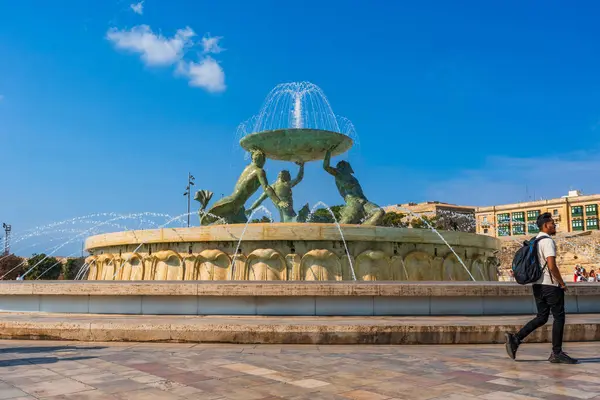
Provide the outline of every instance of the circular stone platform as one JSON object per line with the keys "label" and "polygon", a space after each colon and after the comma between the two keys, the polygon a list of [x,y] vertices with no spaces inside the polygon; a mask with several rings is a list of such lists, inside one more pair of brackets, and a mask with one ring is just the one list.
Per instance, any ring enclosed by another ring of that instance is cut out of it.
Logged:
{"label": "circular stone platform", "polygon": [[351,138],[343,134],[326,130],[299,128],[291,128],[289,129],[284,129],[265,131],[249,134],[240,140],[240,144],[245,150],[259,149],[263,151],[268,158],[277,160],[306,162],[316,160],[322,160],[328,150],[336,146],[332,153],[333,156],[345,153],[352,147],[353,143]]}
{"label": "circular stone platform", "polygon": [[[92,255],[86,259],[90,266],[88,280],[266,280],[274,281],[311,280],[352,280],[351,264],[358,280],[436,281],[471,280],[468,273],[440,237],[430,230],[346,225],[341,226],[349,255],[336,224],[269,223],[244,225],[240,224],[118,232],[94,236],[87,239],[85,247]],[[460,257],[477,281],[497,280],[497,259],[494,254],[500,247],[500,241],[492,237],[453,231],[441,232],[448,243]]]}
{"label": "circular stone platform", "polygon": [[[516,330],[536,313],[530,287],[511,283],[489,282],[438,282],[420,283],[379,282],[152,282],[74,281],[1,281],[0,286],[0,338],[112,341],[170,341],[252,343],[302,343],[325,344],[384,343],[390,344],[421,343],[491,343],[503,340],[503,332]],[[565,340],[600,340],[600,325],[596,314],[600,311],[600,286],[593,283],[571,284],[565,299],[565,310],[569,315],[565,331]],[[552,330],[551,323],[527,339],[548,341]]]}
{"label": "circular stone platform", "polygon": [[[95,315],[44,313],[34,314],[0,313],[0,339],[66,340],[85,341],[227,343],[250,344],[327,344],[332,345],[355,344],[475,344],[504,342],[504,332],[516,331],[530,320],[532,316],[426,317],[314,317],[310,318],[282,317],[172,316]],[[571,315],[565,327],[565,341],[600,341],[600,326],[594,314]],[[551,323],[529,336],[527,342],[551,342]]]}

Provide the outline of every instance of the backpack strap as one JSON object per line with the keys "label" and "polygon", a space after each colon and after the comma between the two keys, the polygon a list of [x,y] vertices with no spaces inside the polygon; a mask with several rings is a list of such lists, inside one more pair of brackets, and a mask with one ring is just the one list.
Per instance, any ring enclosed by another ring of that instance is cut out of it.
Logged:
{"label": "backpack strap", "polygon": [[[534,240],[534,249],[537,253],[538,242],[544,239],[551,239],[551,237],[549,236],[544,236],[540,237],[536,237]],[[547,270],[547,262],[548,261],[544,260],[544,265],[542,268],[542,273],[546,268]],[[554,283],[554,280],[552,276],[552,272],[551,274],[549,270],[549,275],[552,283]]]}

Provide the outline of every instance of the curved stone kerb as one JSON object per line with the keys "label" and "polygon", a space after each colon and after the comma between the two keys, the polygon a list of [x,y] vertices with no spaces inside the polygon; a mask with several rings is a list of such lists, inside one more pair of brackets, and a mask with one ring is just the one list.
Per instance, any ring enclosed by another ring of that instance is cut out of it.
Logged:
{"label": "curved stone kerb", "polygon": [[[228,242],[238,242],[241,237],[245,241],[340,241],[340,232],[335,224],[300,223],[274,223],[266,224],[256,223],[247,225],[241,224],[219,225],[185,228],[177,228],[131,231],[109,233],[90,237],[86,239],[85,249],[89,251],[114,246],[165,243]],[[341,225],[346,242],[356,241],[363,242],[388,242],[445,244],[436,233],[426,229],[379,227],[355,225]],[[443,235],[445,240],[452,246],[461,246],[494,249],[500,249],[500,240],[489,236],[453,231],[444,231]]]}

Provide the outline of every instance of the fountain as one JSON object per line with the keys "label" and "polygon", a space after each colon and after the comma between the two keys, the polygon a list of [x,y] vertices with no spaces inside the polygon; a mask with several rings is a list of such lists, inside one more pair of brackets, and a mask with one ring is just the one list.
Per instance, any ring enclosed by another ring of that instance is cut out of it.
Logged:
{"label": "fountain", "polygon": [[[495,251],[500,247],[499,239],[464,232],[386,227],[381,226],[384,210],[366,197],[351,165],[346,161],[339,161],[335,167],[330,165],[331,157],[344,154],[352,147],[357,139],[353,125],[349,120],[335,115],[323,91],[313,83],[281,83],[270,92],[258,114],[238,127],[239,145],[251,155],[251,161],[241,174],[231,195],[222,198],[209,206],[213,194],[206,189],[198,192],[200,226],[187,228],[166,228],[108,233],[89,237],[84,245],[91,255],[86,260],[88,280],[268,280],[272,281],[345,280],[371,281],[392,280],[475,280],[475,276],[485,280],[497,280]],[[302,182],[305,162],[321,161],[325,172],[332,177],[345,204],[335,224],[311,223],[308,203],[299,210],[294,209],[293,188]],[[293,180],[289,171],[281,171],[277,180],[270,183],[263,167],[268,159],[293,162],[299,166],[297,176]],[[253,214],[267,198],[271,200],[280,214],[280,223],[250,223]],[[248,201],[260,188],[263,194],[246,209]]]}
{"label": "fountain", "polygon": [[[507,326],[504,319],[461,318],[456,324],[435,316],[456,316],[509,315],[535,312],[529,287],[498,282],[497,270],[501,239],[459,231],[474,228],[474,220],[451,220],[446,231],[430,224],[429,229],[382,226],[384,210],[365,195],[350,163],[342,161],[330,166],[331,157],[344,154],[358,142],[352,122],[335,114],[321,89],[307,82],[278,85],[269,95],[258,115],[239,126],[239,144],[252,156],[229,195],[211,203],[213,192],[206,190],[197,191],[199,226],[180,227],[191,213],[174,216],[152,213],[120,215],[115,213],[95,214],[42,226],[16,237],[15,243],[51,233],[71,233],[47,253],[46,258],[87,236],[85,247],[89,254],[72,281],[12,281],[0,279],[0,312],[3,316],[0,338],[111,341],[166,341],[260,343],[391,343],[497,343]],[[314,205],[294,203],[294,187],[304,183],[304,163],[322,161],[323,176],[334,182],[345,204],[335,212],[321,201]],[[566,298],[567,313],[600,313],[600,286],[585,283],[572,287]],[[596,323],[582,315],[578,322],[566,325],[567,336],[572,340],[600,339]],[[281,171],[275,181],[269,181],[263,165],[270,159],[297,163],[297,172]],[[335,223],[316,223],[311,219],[317,207],[326,207]],[[262,203],[271,200],[280,215],[276,223]],[[255,223],[254,216],[260,213],[268,215],[270,223]],[[425,319],[382,318],[378,316],[425,316]],[[78,230],[62,229],[74,222],[86,225]],[[598,250],[592,242],[582,244],[596,255]],[[40,276],[47,276],[57,263],[52,262]],[[352,316],[349,320],[324,318],[320,316]],[[137,229],[120,224],[133,219]],[[263,191],[253,203],[248,203],[259,190]],[[107,227],[118,232],[98,234]],[[424,215],[412,215],[429,224]],[[574,246],[582,238],[569,238]]]}

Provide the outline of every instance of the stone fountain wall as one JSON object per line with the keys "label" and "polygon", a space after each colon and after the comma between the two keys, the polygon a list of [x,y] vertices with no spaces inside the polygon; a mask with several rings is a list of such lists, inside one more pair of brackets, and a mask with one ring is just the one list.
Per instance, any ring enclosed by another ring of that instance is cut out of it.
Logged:
{"label": "stone fountain wall", "polygon": [[[88,239],[86,248],[94,254],[86,259],[90,266],[88,280],[226,280],[308,281],[353,280],[351,264],[358,281],[461,281],[470,280],[469,275],[453,253],[434,233],[426,230],[352,226],[343,227],[346,247],[334,225],[326,224],[250,224],[244,234],[243,240],[239,242],[243,226],[185,228],[149,231],[125,232],[97,236]],[[443,232],[446,239],[477,281],[497,280],[498,259],[493,254],[499,247],[499,240],[485,236],[456,232]]]}

